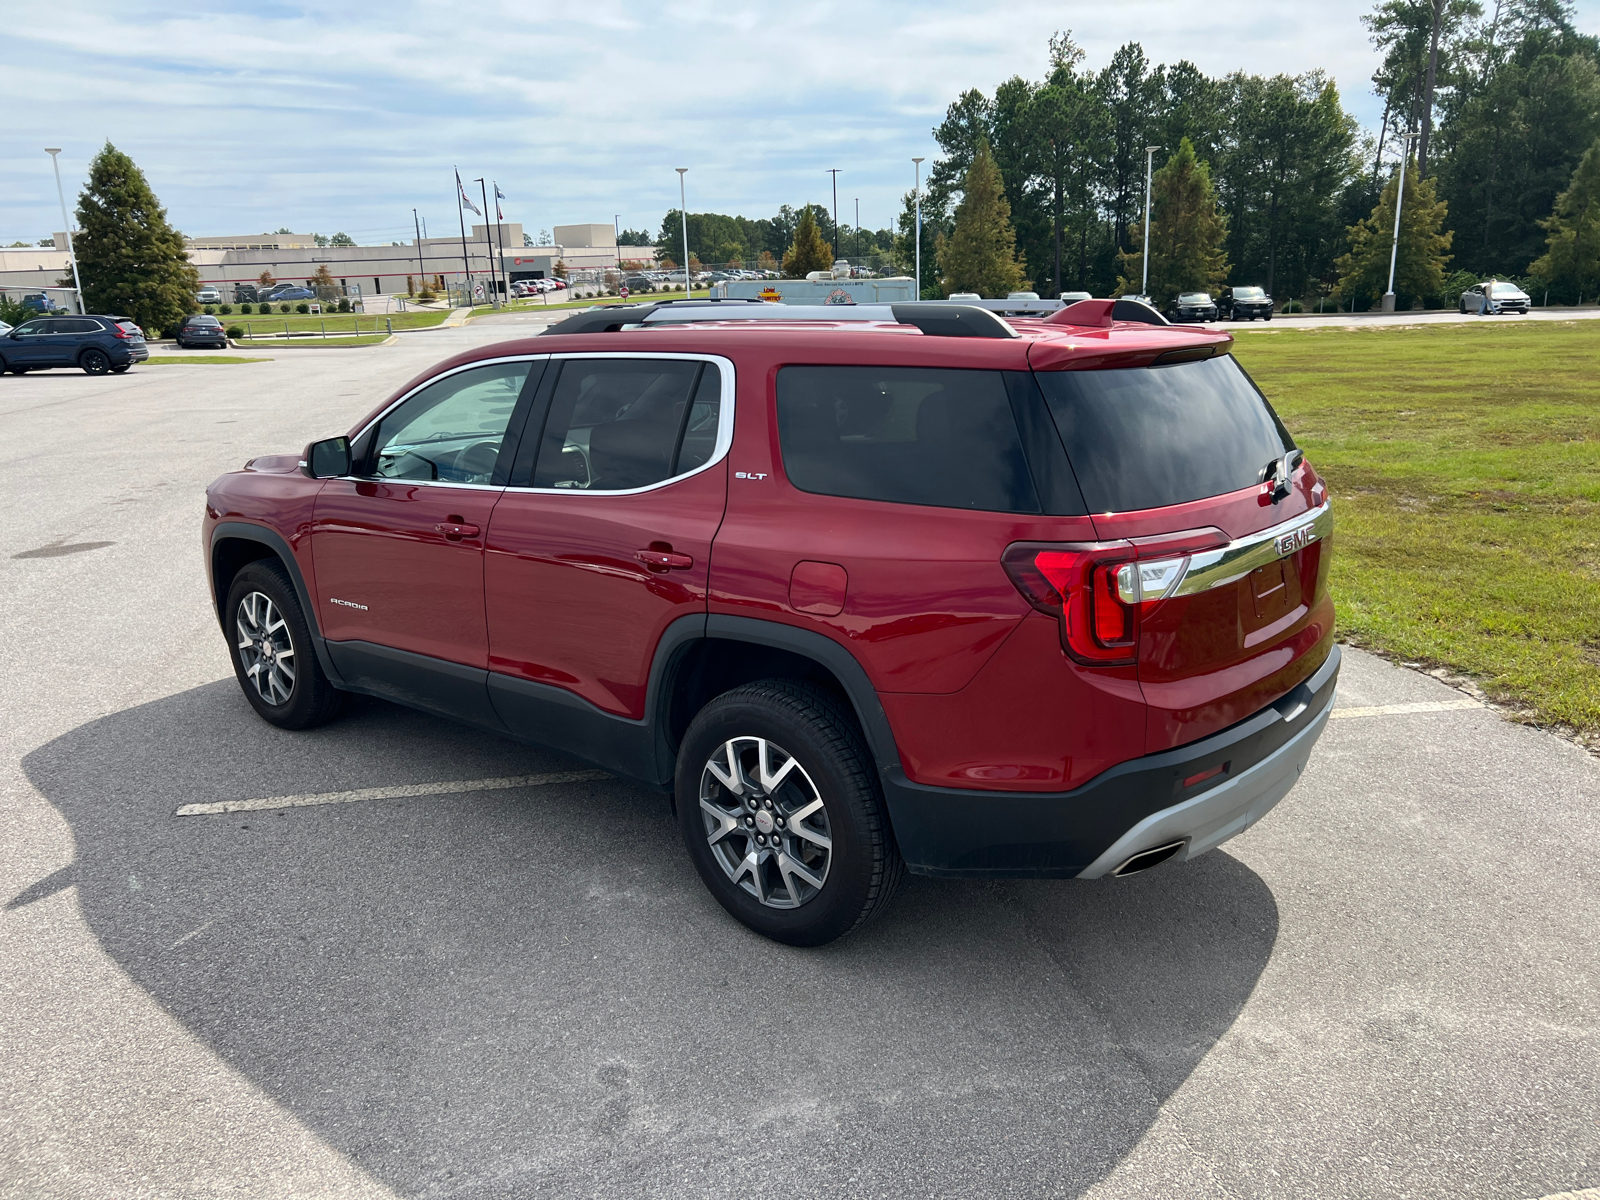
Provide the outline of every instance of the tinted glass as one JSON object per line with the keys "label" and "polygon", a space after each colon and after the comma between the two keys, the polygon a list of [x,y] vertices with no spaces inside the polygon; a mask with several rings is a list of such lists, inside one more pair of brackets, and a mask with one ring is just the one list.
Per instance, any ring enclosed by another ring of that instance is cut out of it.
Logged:
{"label": "tinted glass", "polygon": [[1256,300],[1264,297],[1264,293],[1262,289],[1257,287],[1242,287],[1233,289],[1232,295],[1235,299],[1250,300]]}
{"label": "tinted glass", "polygon": [[704,464],[715,446],[721,375],[715,364],[683,360],[629,359],[586,359],[564,361],[552,395],[532,481],[533,487],[615,491],[647,487]]}
{"label": "tinted glass", "polygon": [[1267,402],[1230,355],[1207,360],[1161,367],[1044,372],[1037,375],[1091,512],[1119,512],[1167,506],[1247,488],[1261,481],[1263,469],[1295,447]]}
{"label": "tinted glass", "polygon": [[1007,512],[1040,512],[1002,375],[991,371],[829,366],[792,366],[781,368],[776,385],[780,440],[786,475],[796,487],[808,492],[898,503]]}
{"label": "tinted glass", "polygon": [[492,364],[451,374],[423,389],[383,419],[375,437],[370,475],[380,478],[489,484],[513,410],[531,365],[527,362]]}

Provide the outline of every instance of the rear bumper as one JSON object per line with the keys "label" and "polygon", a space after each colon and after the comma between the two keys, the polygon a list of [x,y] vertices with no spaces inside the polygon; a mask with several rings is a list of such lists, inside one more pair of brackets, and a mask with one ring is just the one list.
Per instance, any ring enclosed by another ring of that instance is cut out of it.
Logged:
{"label": "rear bumper", "polygon": [[[884,784],[895,837],[912,873],[946,877],[992,877],[1095,878],[1112,872],[1134,854],[1178,841],[1185,843],[1174,858],[1191,858],[1244,831],[1293,788],[1326,724],[1336,687],[1341,652],[1336,645],[1312,677],[1251,718],[1199,742],[1121,764],[1071,792],[1043,794],[945,789],[913,784],[897,773]],[[1220,767],[1223,773],[1185,790],[1184,780]]]}

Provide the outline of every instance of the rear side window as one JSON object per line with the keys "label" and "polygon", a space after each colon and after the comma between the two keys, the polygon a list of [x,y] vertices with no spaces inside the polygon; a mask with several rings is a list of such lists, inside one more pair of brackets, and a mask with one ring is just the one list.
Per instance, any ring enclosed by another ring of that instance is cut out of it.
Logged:
{"label": "rear side window", "polygon": [[577,359],[565,361],[553,391],[533,475],[532,486],[602,492],[626,491],[652,486],[707,464],[715,450],[720,419],[721,373],[716,364],[702,361],[658,359]]}
{"label": "rear side window", "polygon": [[789,481],[802,491],[867,500],[1002,512],[1040,512],[1040,505],[1029,473],[1002,373],[992,371],[845,366],[795,366],[781,368],[777,382],[777,409],[783,464]]}
{"label": "rear side window", "polygon": [[1263,480],[1263,470],[1294,448],[1293,441],[1263,396],[1231,356],[1159,367],[1043,372],[1037,375],[1086,501],[1092,512],[1124,512],[1178,504],[1247,488]]}

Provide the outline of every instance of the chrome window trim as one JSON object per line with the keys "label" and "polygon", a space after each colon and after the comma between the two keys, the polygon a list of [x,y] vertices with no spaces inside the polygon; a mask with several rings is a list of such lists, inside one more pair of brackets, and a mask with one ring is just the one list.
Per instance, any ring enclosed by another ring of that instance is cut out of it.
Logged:
{"label": "chrome window trim", "polygon": [[506,486],[506,493],[542,495],[606,497],[644,494],[682,481],[709,470],[726,460],[730,452],[733,439],[735,408],[735,385],[734,366],[731,360],[721,355],[686,352],[603,351],[557,353],[545,356],[554,361],[581,360],[664,360],[710,362],[719,366],[721,383],[718,435],[711,457],[699,467],[647,486],[633,489],[593,491],[574,488],[541,488],[529,486]]}
{"label": "chrome window trim", "polygon": [[[473,361],[432,376],[400,396],[353,434],[348,439],[353,444],[404,403],[438,381],[468,370],[501,363],[516,362],[536,363],[549,360],[552,356],[548,354],[511,355]],[[503,491],[503,486],[449,481],[388,479],[382,477],[345,475],[331,478],[354,482],[374,482],[408,484],[417,486],[462,488],[476,490]]]}
{"label": "chrome window trim", "polygon": [[1225,546],[1192,554],[1180,579],[1163,596],[1187,596],[1236,582],[1257,569],[1329,536],[1333,526],[1331,502],[1325,500],[1320,506],[1269,528],[1236,540]]}

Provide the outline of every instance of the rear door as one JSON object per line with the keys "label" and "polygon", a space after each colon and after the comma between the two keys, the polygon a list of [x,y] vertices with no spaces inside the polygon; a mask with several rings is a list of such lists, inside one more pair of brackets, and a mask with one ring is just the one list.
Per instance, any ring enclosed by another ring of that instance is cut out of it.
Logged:
{"label": "rear door", "polygon": [[1038,376],[1102,542],[1126,542],[1132,562],[1118,578],[1121,602],[1137,622],[1138,677],[1148,708],[1147,753],[1194,741],[1242,720],[1288,692],[1315,671],[1331,649],[1333,612],[1326,586],[1331,521],[1324,488],[1265,399],[1230,355],[1160,366],[1039,372]]}
{"label": "rear door", "polygon": [[654,651],[666,628],[680,617],[704,613],[712,541],[723,516],[727,493],[726,455],[733,435],[733,364],[715,356],[679,354],[580,354],[555,358],[540,391],[509,486],[489,526],[485,571],[489,645],[496,704],[511,727],[537,737],[550,697],[537,687],[506,686],[506,679],[561,689],[612,715],[641,719]]}

